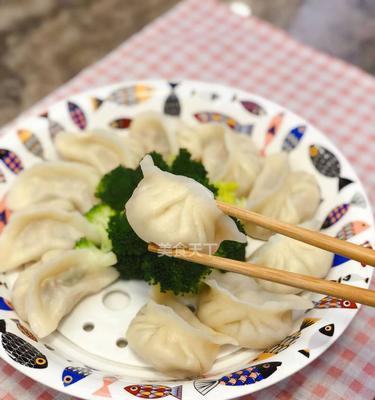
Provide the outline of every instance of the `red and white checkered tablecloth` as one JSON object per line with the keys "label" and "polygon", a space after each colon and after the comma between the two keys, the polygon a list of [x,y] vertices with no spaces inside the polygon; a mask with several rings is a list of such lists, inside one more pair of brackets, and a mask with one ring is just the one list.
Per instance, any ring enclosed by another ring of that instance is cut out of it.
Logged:
{"label": "red and white checkered tablecloth", "polygon": [[[46,98],[26,113],[40,112],[48,105],[64,97],[86,89],[127,79],[163,78],[172,79],[185,78],[224,83],[256,93],[282,104],[309,120],[329,136],[350,160],[367,189],[371,203],[375,204],[375,79],[357,68],[318,52],[295,41],[284,32],[254,18],[243,18],[230,12],[226,6],[214,0],[187,0],[182,3],[135,35],[99,62],[81,72],[78,76]],[[247,400],[262,399],[332,400],[347,399],[373,399],[375,394],[375,314],[373,309],[362,307],[357,316],[345,333],[329,350],[307,367],[285,380],[269,388],[243,398]],[[0,400],[21,400],[67,400],[72,398],[37,384],[0,360]]]}

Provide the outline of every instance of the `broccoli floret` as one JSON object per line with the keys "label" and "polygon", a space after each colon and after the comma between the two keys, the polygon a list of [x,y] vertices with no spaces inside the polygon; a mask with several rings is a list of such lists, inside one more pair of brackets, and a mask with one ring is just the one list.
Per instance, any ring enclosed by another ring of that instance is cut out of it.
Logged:
{"label": "broccoli floret", "polygon": [[193,160],[189,151],[183,148],[184,149],[180,149],[179,153],[173,162],[171,167],[171,171],[173,174],[186,176],[191,178],[197,181],[206,187],[213,192],[216,197],[217,193],[217,189],[214,185],[210,184],[207,174],[206,170],[201,162]]}
{"label": "broccoli floret", "polygon": [[89,210],[85,215],[88,221],[95,225],[99,232],[101,237],[101,249],[104,251],[109,251],[113,248],[110,240],[108,237],[107,229],[110,217],[116,213],[111,207],[103,203],[99,203],[101,204],[96,205]]}
{"label": "broccoli floret", "polygon": [[76,241],[74,248],[77,249],[97,249],[96,245],[90,240],[84,237],[83,237]]}
{"label": "broccoli floret", "polygon": [[124,209],[125,204],[131,196],[142,177],[142,173],[140,169],[135,170],[119,166],[102,177],[101,181],[99,183],[95,194],[96,196],[115,210],[120,211]]}
{"label": "broccoli floret", "polygon": [[[215,254],[216,256],[225,257],[223,258],[233,259],[241,261],[245,261],[245,256],[247,243],[242,243],[234,241],[226,240],[220,244],[219,248]],[[245,233],[244,228],[240,221],[235,218],[232,218],[236,224],[239,231]]]}
{"label": "broccoli floret", "polygon": [[162,256],[152,253],[148,253],[144,258],[142,265],[142,268],[144,272],[144,279],[151,285],[159,284],[161,292],[171,291],[176,295],[187,293],[198,293],[202,281],[204,277],[211,273],[212,270],[208,267],[198,264],[166,256]]}
{"label": "broccoli floret", "polygon": [[170,169],[168,165],[163,158],[161,154],[154,151],[148,154],[152,157],[155,166],[164,171],[166,171],[170,172]]}
{"label": "broccoli floret", "polygon": [[133,279],[144,279],[143,272],[141,265],[143,260],[144,255],[148,253],[147,248],[147,243],[141,240],[135,233],[131,227],[124,213],[117,213],[110,218],[108,226],[108,236],[112,243],[112,251],[116,254],[118,262],[116,266],[122,278],[126,280]]}

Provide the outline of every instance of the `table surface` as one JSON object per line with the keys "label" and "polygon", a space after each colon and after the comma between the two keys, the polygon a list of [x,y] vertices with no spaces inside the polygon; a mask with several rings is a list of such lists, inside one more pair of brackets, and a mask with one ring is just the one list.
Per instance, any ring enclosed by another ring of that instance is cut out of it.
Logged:
{"label": "table surface", "polygon": [[[227,7],[214,0],[187,0],[125,42],[103,59],[80,73],[77,77],[53,93],[20,117],[42,111],[50,104],[64,97],[89,88],[128,79],[165,78],[173,80],[183,78],[225,83],[246,90],[254,92],[284,105],[307,119],[323,131],[343,152],[353,165],[364,184],[372,204],[375,204],[375,163],[373,159],[375,152],[375,81],[373,77],[352,66],[316,51],[295,41],[284,32],[254,18],[243,18],[228,12]],[[247,396],[245,400],[264,399],[326,399],[330,400],[349,399],[372,399],[375,392],[375,340],[371,332],[375,327],[374,310],[363,307],[347,330],[329,350],[307,367],[282,382],[253,395]],[[31,380],[0,360],[0,400],[24,399],[37,400],[68,400],[69,396],[57,393]],[[16,121],[3,128],[3,133],[17,123]]]}
{"label": "table surface", "polygon": [[[8,122],[24,110],[71,78],[81,70],[102,57],[148,23],[178,2],[180,0],[59,0],[1,0],[0,8],[0,126]],[[288,31],[294,37],[316,48],[355,64],[375,75],[375,0],[352,0],[348,1],[336,0],[325,1],[313,0],[220,0],[229,5],[233,3],[249,5],[254,15]]]}

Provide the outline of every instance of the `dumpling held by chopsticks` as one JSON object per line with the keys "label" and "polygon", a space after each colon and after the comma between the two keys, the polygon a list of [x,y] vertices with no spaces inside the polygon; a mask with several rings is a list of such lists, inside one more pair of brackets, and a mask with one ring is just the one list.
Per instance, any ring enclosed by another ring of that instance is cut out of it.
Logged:
{"label": "dumpling held by chopsticks", "polygon": [[154,165],[151,156],[146,156],[140,163],[144,177],[125,206],[127,218],[132,228],[140,238],[147,242],[152,242],[162,246],[174,247],[185,246],[204,252],[215,252],[223,240],[230,240],[240,242],[246,242],[246,236],[239,231],[234,221],[220,211],[215,202],[213,193],[199,183],[190,178],[169,173],[161,170]]}

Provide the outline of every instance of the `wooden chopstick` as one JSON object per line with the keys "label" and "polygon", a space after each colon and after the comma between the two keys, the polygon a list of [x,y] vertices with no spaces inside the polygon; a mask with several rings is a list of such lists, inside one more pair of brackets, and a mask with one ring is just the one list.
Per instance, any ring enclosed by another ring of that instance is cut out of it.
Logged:
{"label": "wooden chopstick", "polygon": [[300,289],[349,300],[366,305],[375,306],[375,291],[370,290],[317,278],[301,274],[280,270],[239,261],[201,253],[185,249],[162,249],[151,242],[148,246],[148,250],[155,253],[167,254],[170,256],[208,266],[214,268],[237,273],[298,288]]}
{"label": "wooden chopstick", "polygon": [[325,234],[290,224],[282,222],[273,218],[266,216],[229,204],[220,201],[216,201],[218,207],[226,214],[238,218],[242,220],[251,222],[262,227],[316,247],[335,253],[342,255],[349,258],[371,266],[375,266],[375,251],[371,249],[329,236]]}

